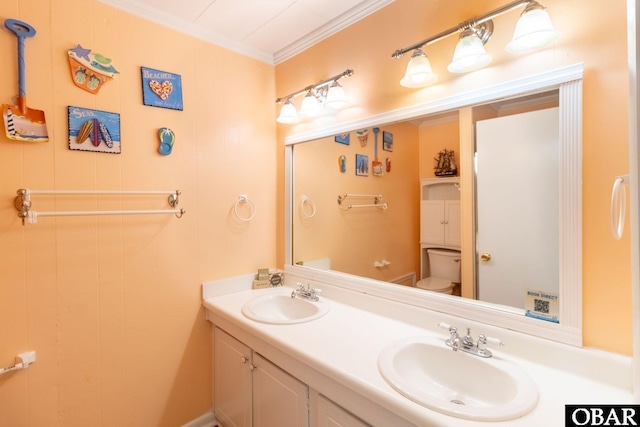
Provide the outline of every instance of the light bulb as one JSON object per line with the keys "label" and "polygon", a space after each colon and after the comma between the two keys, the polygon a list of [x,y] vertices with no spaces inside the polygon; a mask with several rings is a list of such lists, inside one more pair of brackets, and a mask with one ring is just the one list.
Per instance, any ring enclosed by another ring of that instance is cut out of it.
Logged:
{"label": "light bulb", "polygon": [[448,66],[448,70],[453,73],[464,73],[474,71],[487,65],[492,61],[492,56],[486,53],[484,47],[482,40],[471,30],[466,30],[462,33],[455,50],[452,62]]}
{"label": "light bulb", "polygon": [[505,50],[509,53],[524,53],[544,47],[552,43],[560,37],[560,32],[554,29],[548,13],[540,5],[532,9],[526,9],[520,17],[517,23],[512,40],[507,45]]}
{"label": "light bulb", "polygon": [[429,60],[421,49],[422,48],[416,48],[407,66],[406,72],[400,83],[402,86],[411,88],[427,86],[437,81],[437,76],[433,71]]}
{"label": "light bulb", "polygon": [[344,108],[349,105],[349,103],[344,90],[340,84],[336,81],[334,81],[329,88],[324,105],[332,109],[340,109]]}
{"label": "light bulb", "polygon": [[320,106],[318,101],[311,91],[308,91],[302,102],[300,113],[305,116],[309,117],[313,117],[317,115],[320,111]]}
{"label": "light bulb", "polygon": [[279,117],[276,120],[277,122],[285,124],[289,124],[297,122],[298,116],[295,106],[292,104],[290,99],[287,99],[284,105],[282,106]]}

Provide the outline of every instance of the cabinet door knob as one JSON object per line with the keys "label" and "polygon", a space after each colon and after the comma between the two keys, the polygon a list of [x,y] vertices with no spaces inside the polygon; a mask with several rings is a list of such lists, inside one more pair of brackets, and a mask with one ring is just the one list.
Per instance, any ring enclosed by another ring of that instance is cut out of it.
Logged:
{"label": "cabinet door knob", "polygon": [[249,367],[251,371],[252,371],[257,368],[257,366],[253,364],[252,363]]}
{"label": "cabinet door knob", "polygon": [[491,260],[491,254],[487,253],[482,253],[480,258],[483,262],[487,262]]}
{"label": "cabinet door knob", "polygon": [[245,356],[242,356],[241,358],[241,362],[244,364],[246,364],[248,362],[249,358]]}

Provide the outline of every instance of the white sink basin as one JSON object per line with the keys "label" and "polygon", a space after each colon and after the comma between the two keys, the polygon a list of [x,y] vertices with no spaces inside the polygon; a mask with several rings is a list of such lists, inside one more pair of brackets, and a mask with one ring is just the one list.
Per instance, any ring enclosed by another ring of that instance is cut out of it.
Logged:
{"label": "white sink basin", "polygon": [[328,312],[330,307],[327,301],[322,300],[315,302],[298,298],[291,298],[290,294],[269,294],[257,297],[249,301],[243,306],[242,311],[243,315],[255,321],[272,324],[291,324],[307,322],[317,319],[323,316]]}
{"label": "white sink basin", "polygon": [[430,337],[419,337],[403,339],[392,343],[383,349],[378,358],[379,371],[385,380],[397,391],[406,397],[421,405],[442,413],[461,418],[482,421],[496,421],[513,419],[525,415],[537,405],[538,399],[537,387],[529,375],[519,366],[495,356],[486,359],[460,351],[455,352],[444,344],[444,340]]}

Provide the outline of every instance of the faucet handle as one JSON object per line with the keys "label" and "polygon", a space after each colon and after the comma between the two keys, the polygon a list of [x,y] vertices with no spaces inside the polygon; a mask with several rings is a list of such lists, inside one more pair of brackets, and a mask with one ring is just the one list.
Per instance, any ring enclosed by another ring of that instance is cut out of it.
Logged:
{"label": "faucet handle", "polygon": [[451,341],[455,340],[458,336],[457,329],[456,327],[444,322],[440,322],[439,324],[438,322],[438,326],[443,329],[447,329],[449,332],[451,337]]}
{"label": "faucet handle", "polygon": [[450,330],[453,328],[455,329],[455,327],[445,322],[440,322],[436,325],[439,327],[443,329]]}
{"label": "faucet handle", "polygon": [[481,350],[485,350],[487,346],[487,343],[491,343],[493,345],[500,346],[498,347],[504,346],[504,344],[501,339],[490,337],[488,337],[482,334],[480,334],[478,338],[478,349]]}

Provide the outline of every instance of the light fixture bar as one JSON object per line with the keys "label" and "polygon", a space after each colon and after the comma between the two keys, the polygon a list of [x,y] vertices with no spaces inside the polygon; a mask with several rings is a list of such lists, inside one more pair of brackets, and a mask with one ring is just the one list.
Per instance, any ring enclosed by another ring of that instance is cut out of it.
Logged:
{"label": "light fixture bar", "polygon": [[353,75],[355,71],[348,69],[343,72],[339,74],[329,78],[321,81],[313,85],[308,86],[301,90],[290,94],[286,96],[276,99],[276,104],[279,104],[287,100],[302,94],[306,94],[310,91],[316,90],[337,81],[341,78],[345,77],[349,77]]}
{"label": "light fixture bar", "polygon": [[442,32],[407,47],[399,49],[392,53],[392,58],[396,59],[408,52],[436,42],[459,32],[463,31],[468,28],[473,27],[488,21],[498,16],[508,12],[526,4],[537,4],[537,1],[533,0],[516,0],[512,2],[491,11],[485,14],[463,22]]}

